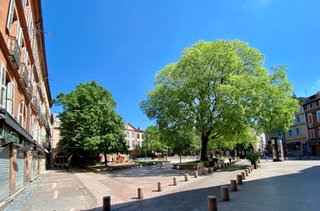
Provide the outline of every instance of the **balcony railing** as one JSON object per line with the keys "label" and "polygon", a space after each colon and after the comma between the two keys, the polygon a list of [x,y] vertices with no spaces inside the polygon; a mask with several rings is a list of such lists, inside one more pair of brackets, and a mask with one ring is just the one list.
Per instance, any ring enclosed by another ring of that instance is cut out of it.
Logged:
{"label": "balcony railing", "polygon": [[28,85],[28,78],[27,67],[25,63],[21,62],[20,68],[19,71],[20,76],[20,80],[22,83],[23,88],[26,88]]}
{"label": "balcony railing", "polygon": [[12,36],[8,36],[8,46],[10,55],[9,57],[12,64],[16,70],[19,69],[20,65],[20,50],[17,39],[16,38]]}

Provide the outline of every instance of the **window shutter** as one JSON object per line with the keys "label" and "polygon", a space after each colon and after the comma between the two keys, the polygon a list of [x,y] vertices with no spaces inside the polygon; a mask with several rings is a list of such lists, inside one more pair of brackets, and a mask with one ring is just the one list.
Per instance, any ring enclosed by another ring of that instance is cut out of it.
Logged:
{"label": "window shutter", "polygon": [[32,34],[31,35],[32,31],[32,11],[30,6],[29,8],[28,17],[27,24],[29,36],[30,38]]}
{"label": "window shutter", "polygon": [[23,115],[24,107],[24,103],[22,100],[19,105],[19,108],[18,121],[21,126],[23,123]]}
{"label": "window shutter", "polygon": [[9,9],[7,21],[7,28],[9,32],[10,35],[12,22],[13,21],[14,9],[14,0],[11,0],[9,5]]}
{"label": "window shutter", "polygon": [[18,22],[17,27],[17,34],[16,38],[17,38],[18,45],[21,49],[22,41],[22,29],[20,25],[20,22]]}
{"label": "window shutter", "polygon": [[13,110],[14,94],[14,85],[12,81],[10,81],[7,86],[7,111],[13,116],[14,116],[13,114]]}
{"label": "window shutter", "polygon": [[5,106],[6,100],[6,70],[3,64],[2,64],[1,68],[0,77],[0,106],[3,108],[5,108],[6,104]]}

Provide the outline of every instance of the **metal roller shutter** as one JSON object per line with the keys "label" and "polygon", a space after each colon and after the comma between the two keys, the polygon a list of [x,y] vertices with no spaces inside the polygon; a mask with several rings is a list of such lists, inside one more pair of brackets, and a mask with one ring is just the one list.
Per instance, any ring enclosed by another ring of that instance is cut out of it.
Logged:
{"label": "metal roller shutter", "polygon": [[37,163],[36,158],[34,155],[32,158],[32,177],[33,175],[32,179],[33,178],[37,176]]}
{"label": "metal roller shutter", "polygon": [[24,152],[22,151],[18,151],[17,156],[17,164],[16,181],[16,191],[23,187],[24,185],[25,180],[24,169]]}
{"label": "metal roller shutter", "polygon": [[1,201],[9,196],[9,187],[10,169],[10,147],[4,147],[0,152],[0,201]]}

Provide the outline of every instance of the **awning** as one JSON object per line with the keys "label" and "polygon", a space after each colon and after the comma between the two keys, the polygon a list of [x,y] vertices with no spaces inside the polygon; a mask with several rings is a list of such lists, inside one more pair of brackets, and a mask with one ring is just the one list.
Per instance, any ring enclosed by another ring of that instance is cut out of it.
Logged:
{"label": "awning", "polygon": [[290,143],[285,143],[287,146],[298,145],[302,144],[299,142],[288,142]]}
{"label": "awning", "polygon": [[310,139],[306,141],[306,144],[315,145],[316,144],[320,144],[320,138],[315,138],[317,139]]}
{"label": "awning", "polygon": [[29,141],[32,142],[33,139],[31,135],[15,120],[5,109],[1,108],[0,109],[0,114],[1,118],[3,118],[6,124],[7,124],[15,130]]}

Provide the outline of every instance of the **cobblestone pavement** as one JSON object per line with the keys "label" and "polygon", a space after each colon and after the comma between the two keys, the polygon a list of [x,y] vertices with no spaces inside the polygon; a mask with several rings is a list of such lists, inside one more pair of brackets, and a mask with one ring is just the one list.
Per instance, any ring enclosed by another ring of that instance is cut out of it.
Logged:
{"label": "cobblestone pavement", "polygon": [[[112,210],[207,210],[207,195],[217,195],[218,210],[319,210],[318,203],[320,199],[319,189],[320,185],[320,161],[308,161],[262,162],[259,168],[251,173],[242,186],[238,186],[239,191],[230,193],[230,202],[224,202],[220,201],[220,185],[229,185],[231,179],[236,179],[236,175],[240,173],[242,168],[248,165],[248,161],[243,161],[224,170],[194,178],[193,173],[171,169],[171,164],[166,164],[161,169],[159,165],[115,171],[107,174],[96,174],[91,172],[75,170],[69,172],[63,171],[49,171],[30,184],[25,191],[21,194],[8,206],[6,210],[100,210],[102,206],[102,198],[107,195],[111,196]],[[137,187],[143,188],[144,200],[137,199]],[[163,192],[157,192],[157,182],[162,182]],[[184,182],[184,173],[189,173],[189,182]],[[177,177],[178,185],[173,187],[173,177]]]}

